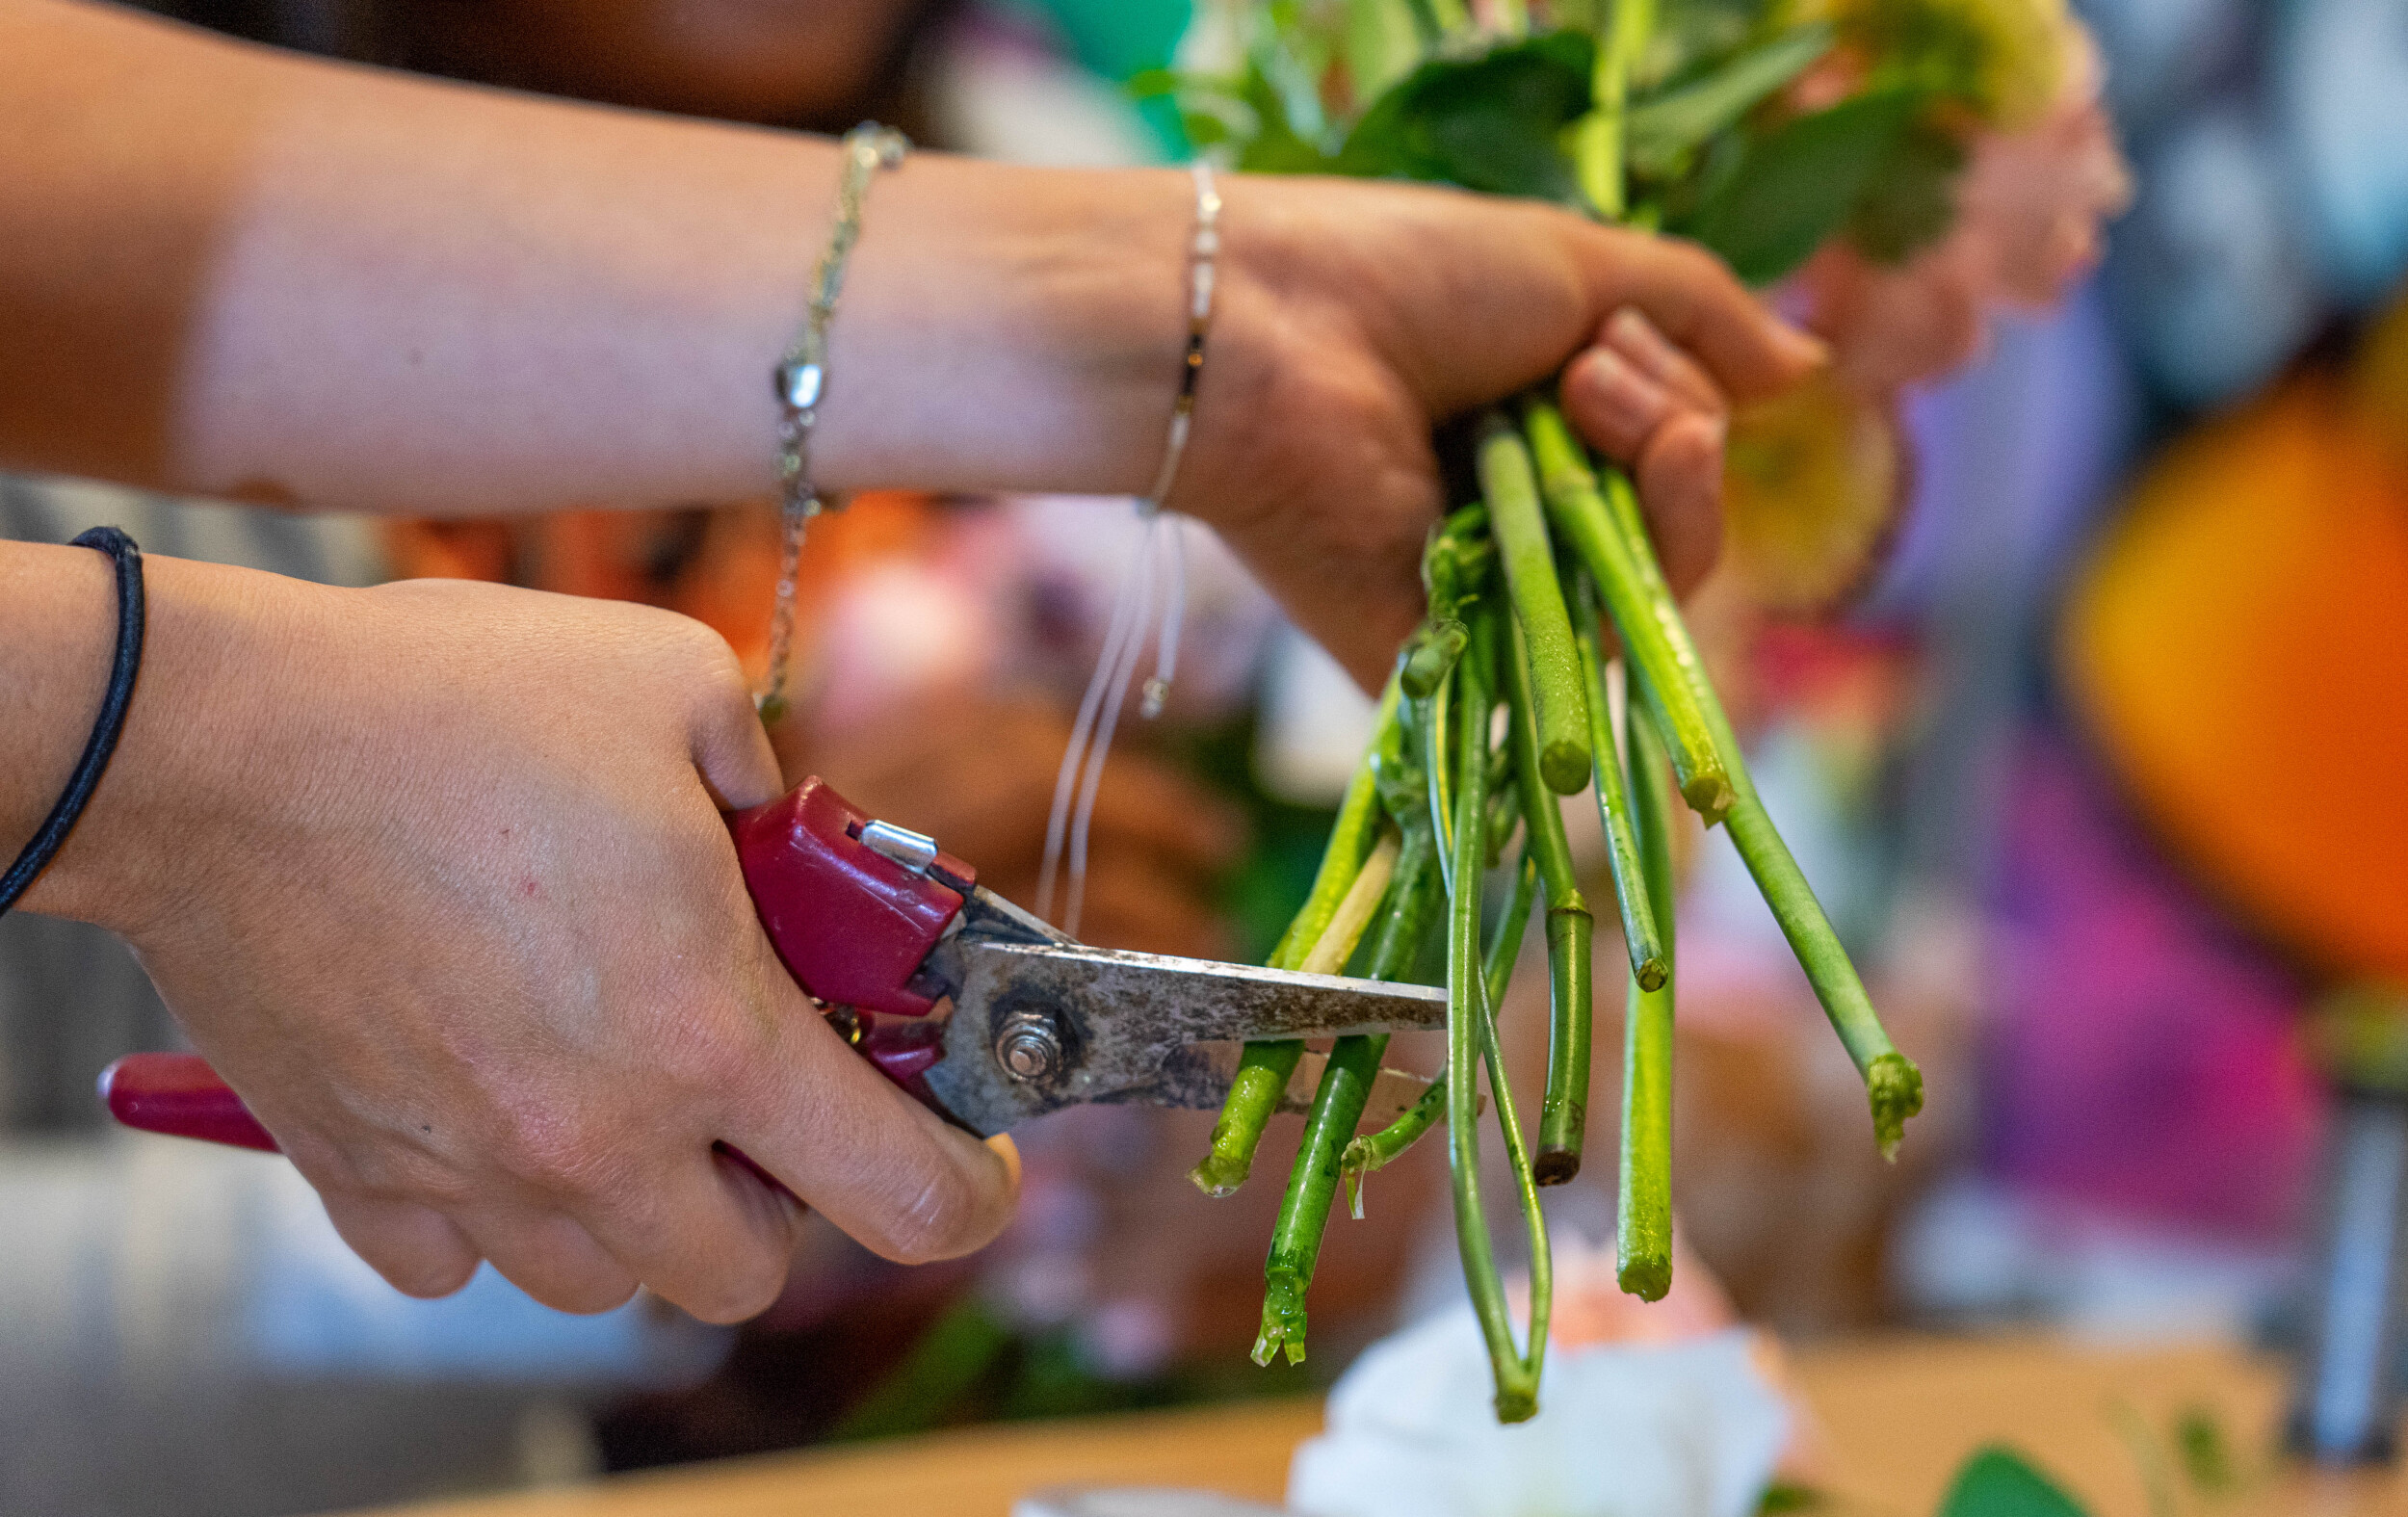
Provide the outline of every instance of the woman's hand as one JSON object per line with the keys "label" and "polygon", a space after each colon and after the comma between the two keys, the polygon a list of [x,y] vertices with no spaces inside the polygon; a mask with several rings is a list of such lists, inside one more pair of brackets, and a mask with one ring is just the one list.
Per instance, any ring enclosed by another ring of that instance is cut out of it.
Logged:
{"label": "woman's hand", "polygon": [[778,795],[781,779],[731,653],[702,625],[654,609],[435,580],[353,592],[154,557],[148,652],[123,744],[83,824],[27,904],[102,922],[128,938],[194,1039],[319,1190],[344,1239],[401,1290],[425,1295],[458,1289],[482,1258],[546,1303],[587,1312],[617,1305],[641,1283],[705,1319],[731,1321],[765,1307],[783,1284],[797,1218],[791,1203],[712,1150],[729,1142],[877,1252],[913,1262],[978,1248],[1005,1222],[1014,1188],[1006,1160],[907,1100],[842,1044],[789,978],[758,927],[720,813]]}
{"label": "woman's hand", "polygon": [[[1168,503],[1219,528],[1297,620],[1373,688],[1422,611],[1417,563],[1426,529],[1444,504],[1433,428],[1560,376],[1565,411],[1592,443],[1632,467],[1676,588],[1701,579],[1720,545],[1721,447],[1729,404],[1775,393],[1823,361],[1821,345],[1783,324],[1713,257],[1690,244],[1609,228],[1543,204],[1388,182],[1224,175],[1216,302],[1190,446]],[[923,156],[879,180],[838,320],[814,460],[829,484],[1130,493],[1149,487],[1162,461],[1181,355],[1193,191],[1186,173],[1031,170]]]}
{"label": "woman's hand", "polygon": [[1713,257],[1687,244],[1597,226],[1551,207],[1444,191],[1341,180],[1226,179],[1221,300],[1198,400],[1195,434],[1172,504],[1219,527],[1301,624],[1374,689],[1423,609],[1417,567],[1426,531],[1444,503],[1431,428],[1560,375],[1563,408],[1591,443],[1632,467],[1670,578],[1683,590],[1704,576],[1719,548],[1722,446],[1729,405],[1785,388],[1821,360],[1819,346],[1776,320]]}

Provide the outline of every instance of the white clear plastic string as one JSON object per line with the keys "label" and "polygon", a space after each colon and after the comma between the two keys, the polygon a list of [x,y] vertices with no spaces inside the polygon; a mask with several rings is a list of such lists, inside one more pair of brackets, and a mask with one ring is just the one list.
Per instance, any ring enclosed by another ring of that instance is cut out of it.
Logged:
{"label": "white clear plastic string", "polygon": [[1090,823],[1123,701],[1144,647],[1146,623],[1152,606],[1159,541],[1166,524],[1159,517],[1149,522],[1137,568],[1138,607],[1119,662],[1108,674],[1098,726],[1089,745],[1071,824],[1068,847],[1068,883],[1060,928],[1076,938],[1083,913]]}
{"label": "white clear plastic string", "polygon": [[[1150,529],[1140,536],[1136,561],[1119,584],[1096,666],[1086,688],[1059,771],[1049,816],[1045,850],[1034,908],[1039,916],[1055,923],[1077,913],[1075,905],[1059,917],[1055,911],[1056,888],[1071,828],[1073,805],[1087,752],[1114,669],[1122,665],[1124,644],[1142,641],[1142,588],[1147,581],[1152,535]],[[1084,858],[1074,873],[1080,885],[1084,885]]]}
{"label": "white clear plastic string", "polygon": [[1159,718],[1165,710],[1175,674],[1187,588],[1185,536],[1182,524],[1169,513],[1156,511],[1149,534],[1162,539],[1161,550],[1165,560],[1167,583],[1163,618],[1158,632],[1156,668],[1143,690],[1139,715],[1149,720]]}
{"label": "white clear plastic string", "polygon": [[[1183,523],[1160,507],[1175,481],[1188,440],[1214,299],[1221,199],[1210,166],[1200,161],[1191,166],[1195,195],[1195,220],[1191,248],[1189,330],[1183,372],[1164,459],[1152,491],[1137,505],[1143,527],[1134,563],[1118,588],[1102,649],[1080,706],[1057,778],[1037,895],[1036,911],[1075,937],[1082,913],[1091,816],[1126,691],[1144,648],[1157,574],[1165,576],[1163,618],[1155,632],[1156,665],[1140,694],[1140,716],[1150,720],[1165,708],[1175,671],[1187,591]],[[1069,879],[1061,915],[1054,917],[1054,898],[1066,849]]]}

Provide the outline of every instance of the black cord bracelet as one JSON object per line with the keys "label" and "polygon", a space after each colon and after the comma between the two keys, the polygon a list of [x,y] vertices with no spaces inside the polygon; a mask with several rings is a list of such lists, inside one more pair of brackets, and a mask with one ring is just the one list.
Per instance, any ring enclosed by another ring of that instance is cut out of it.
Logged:
{"label": "black cord bracelet", "polygon": [[109,682],[94,727],[65,790],[37,833],[0,879],[0,914],[9,910],[58,852],[91,798],[119,741],[140,666],[144,635],[144,590],[141,551],[129,535],[115,527],[96,527],[77,536],[70,545],[91,548],[110,556],[115,565],[118,611],[118,630]]}

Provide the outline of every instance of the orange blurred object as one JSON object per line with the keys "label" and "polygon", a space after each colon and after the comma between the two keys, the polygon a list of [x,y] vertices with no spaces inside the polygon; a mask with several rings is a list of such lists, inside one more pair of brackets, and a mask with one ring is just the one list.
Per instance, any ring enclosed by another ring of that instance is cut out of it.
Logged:
{"label": "orange blurred object", "polygon": [[[754,677],[764,669],[779,556],[778,514],[774,505],[762,504],[645,510],[569,510],[510,520],[402,520],[387,528],[387,549],[397,578],[463,578],[508,583],[563,593],[653,604],[694,617],[720,632]],[[827,589],[872,561],[920,552],[938,530],[936,498],[909,491],[865,491],[811,523],[798,578],[798,664],[808,665],[816,613],[828,604]]]}
{"label": "orange blurred object", "polygon": [[2143,813],[2174,850],[2252,924],[2325,972],[2408,980],[2408,450],[2370,418],[2362,371],[2350,380],[2305,376],[2178,442],[2146,476],[2072,589],[2063,629],[2062,661],[2089,726]]}

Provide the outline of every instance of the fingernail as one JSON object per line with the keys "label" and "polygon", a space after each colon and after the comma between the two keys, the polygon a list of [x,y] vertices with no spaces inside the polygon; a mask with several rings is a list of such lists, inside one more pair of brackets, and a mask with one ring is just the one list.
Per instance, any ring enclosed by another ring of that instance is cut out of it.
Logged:
{"label": "fingernail", "polygon": [[1013,1140],[1007,1134],[998,1134],[983,1139],[984,1144],[1001,1159],[1007,1169],[1011,1188],[1016,1191],[1021,1182],[1023,1171],[1021,1157]]}
{"label": "fingernail", "polygon": [[1630,360],[1610,347],[1593,348],[1581,361],[1582,383],[1610,425],[1636,437],[1645,435],[1665,416],[1671,403],[1664,387],[1636,369]]}

